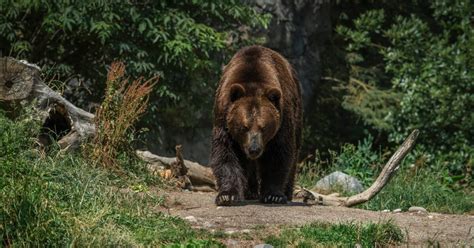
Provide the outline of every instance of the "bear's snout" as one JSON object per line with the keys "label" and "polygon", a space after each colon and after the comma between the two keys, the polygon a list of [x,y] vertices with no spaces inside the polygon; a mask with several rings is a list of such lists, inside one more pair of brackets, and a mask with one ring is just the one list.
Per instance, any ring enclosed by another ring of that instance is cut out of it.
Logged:
{"label": "bear's snout", "polygon": [[251,132],[249,133],[248,134],[248,145],[246,150],[247,156],[248,158],[253,160],[259,158],[261,155],[263,151],[262,137],[261,133],[257,132]]}

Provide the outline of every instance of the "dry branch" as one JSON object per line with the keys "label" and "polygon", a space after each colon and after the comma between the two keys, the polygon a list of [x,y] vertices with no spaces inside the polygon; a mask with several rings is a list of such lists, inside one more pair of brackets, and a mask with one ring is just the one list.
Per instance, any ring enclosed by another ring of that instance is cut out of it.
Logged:
{"label": "dry branch", "polygon": [[302,188],[298,193],[302,194],[306,201],[310,201],[320,205],[333,206],[342,206],[349,207],[366,202],[373,198],[376,194],[380,192],[383,188],[390,180],[398,169],[400,164],[414,145],[419,133],[419,130],[414,130],[397,150],[389,160],[376,180],[370,187],[363,192],[349,197],[339,197],[331,195],[324,195]]}

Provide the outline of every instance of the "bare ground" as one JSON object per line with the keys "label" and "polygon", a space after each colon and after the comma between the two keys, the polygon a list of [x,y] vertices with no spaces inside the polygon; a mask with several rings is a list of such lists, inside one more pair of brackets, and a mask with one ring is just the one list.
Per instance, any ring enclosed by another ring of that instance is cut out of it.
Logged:
{"label": "bare ground", "polygon": [[438,242],[443,245],[450,246],[474,246],[474,215],[454,215],[434,213],[411,213],[405,212],[399,213],[372,211],[353,208],[306,205],[298,201],[285,205],[265,205],[254,202],[248,202],[242,206],[224,207],[216,207],[213,202],[216,193],[180,192],[166,192],[167,208],[159,211],[165,211],[172,215],[180,216],[186,219],[196,228],[202,228],[212,231],[222,231],[229,234],[244,234],[248,238],[243,240],[228,239],[223,241],[230,246],[239,247],[251,246],[263,242],[259,239],[279,232],[280,228],[287,226],[301,225],[317,221],[333,223],[344,223],[348,222],[363,223],[391,220],[404,231],[406,240],[404,245],[426,246],[433,242]]}

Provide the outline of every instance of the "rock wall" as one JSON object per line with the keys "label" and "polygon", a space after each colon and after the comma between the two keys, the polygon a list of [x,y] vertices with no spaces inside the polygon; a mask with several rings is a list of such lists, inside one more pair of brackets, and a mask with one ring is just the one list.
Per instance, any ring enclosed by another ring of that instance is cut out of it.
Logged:
{"label": "rock wall", "polygon": [[283,54],[295,68],[302,86],[302,90],[305,108],[306,109],[314,94],[314,86],[318,84],[322,73],[321,66],[321,53],[325,48],[325,44],[330,37],[332,28],[330,16],[331,10],[331,5],[329,0],[298,0],[294,1],[284,0],[246,0],[245,2],[255,5],[260,11],[272,14],[272,19],[268,30],[258,31],[264,33],[267,41],[266,46],[275,50]]}

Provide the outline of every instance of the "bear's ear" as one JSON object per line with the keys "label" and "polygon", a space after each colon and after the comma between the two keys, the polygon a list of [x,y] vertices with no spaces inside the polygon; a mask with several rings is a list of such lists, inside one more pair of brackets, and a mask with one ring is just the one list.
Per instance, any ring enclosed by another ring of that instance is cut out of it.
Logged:
{"label": "bear's ear", "polygon": [[233,102],[234,102],[240,98],[244,96],[245,92],[245,90],[242,85],[238,84],[234,84],[231,86],[230,93],[230,101]]}
{"label": "bear's ear", "polygon": [[281,105],[279,103],[280,101],[281,95],[281,91],[279,89],[275,88],[272,88],[268,90],[267,89],[266,96],[277,108]]}

